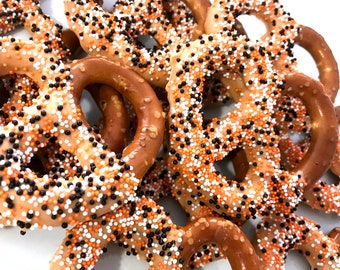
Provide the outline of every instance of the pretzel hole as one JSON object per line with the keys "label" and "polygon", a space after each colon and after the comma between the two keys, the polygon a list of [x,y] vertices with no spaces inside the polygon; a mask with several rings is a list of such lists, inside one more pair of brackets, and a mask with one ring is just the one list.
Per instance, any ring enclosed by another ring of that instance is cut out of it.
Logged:
{"label": "pretzel hole", "polygon": [[100,255],[99,259],[96,265],[96,269],[130,269],[149,270],[149,265],[145,260],[140,260],[135,256],[131,256],[125,252],[127,251],[121,247],[118,243],[110,242],[102,255]]}
{"label": "pretzel hole", "polygon": [[146,34],[144,35],[140,35],[137,39],[137,44],[142,47],[146,48],[147,50],[151,50],[156,48],[160,45],[159,44],[155,38],[150,34]]}
{"label": "pretzel hole", "polygon": [[259,19],[254,15],[242,14],[237,17],[237,20],[241,23],[246,34],[250,39],[258,41],[259,40],[264,36],[267,30],[265,24]]}
{"label": "pretzel hole", "polygon": [[[219,270],[232,269],[228,260],[229,259],[222,258],[224,259],[221,258],[219,253],[214,254],[213,253],[211,261],[210,258],[203,267],[197,268],[194,265],[194,260],[201,259],[205,256],[207,256],[208,255],[204,252],[208,252],[205,247],[201,247],[202,251],[200,251],[196,252],[189,263],[189,265],[188,269],[192,269],[209,270]],[[212,248],[215,244],[211,244]]]}
{"label": "pretzel hole", "polygon": [[84,89],[80,100],[80,105],[84,115],[90,126],[96,126],[103,115],[101,111],[89,92],[88,90]]}
{"label": "pretzel hole", "polygon": [[41,10],[42,8],[43,13],[50,17],[56,24],[59,24],[65,28],[69,27],[68,26],[66,18],[64,14],[64,5],[63,1],[46,0],[44,1],[40,0],[39,2]]}
{"label": "pretzel hole", "polygon": [[31,36],[29,32],[23,27],[19,27],[13,30],[6,34],[11,35],[12,35],[18,38],[25,40],[29,40]]}
{"label": "pretzel hole", "polygon": [[61,149],[56,137],[51,137],[46,143],[44,147],[38,149],[38,151],[31,157],[29,163],[25,166],[30,169],[37,174],[38,177],[43,177],[44,174],[48,174],[49,172],[53,172],[53,174],[59,174],[60,176],[70,174],[70,175],[77,174],[79,176],[82,170],[74,156],[65,150]]}
{"label": "pretzel hole", "polygon": [[[230,85],[227,85],[228,82],[224,82],[224,78],[222,77],[217,78],[213,77],[214,78],[209,78],[205,81],[203,89],[203,100],[206,101],[204,105],[208,108],[211,106],[211,107],[215,107],[216,104],[228,104],[229,101],[230,103],[231,98],[229,92]],[[221,74],[217,74],[217,76],[221,76]]]}
{"label": "pretzel hole", "polygon": [[222,118],[226,116],[227,116],[227,114],[235,108],[235,104],[236,104],[233,100],[229,100],[223,104],[216,104],[206,105],[203,112],[203,116],[204,120],[208,120],[214,118]]}
{"label": "pretzel hole", "polygon": [[[101,97],[99,92],[98,101],[96,96],[92,96],[91,91],[97,89],[88,90],[84,89],[80,101],[80,106],[88,124],[97,133],[101,133],[103,138],[111,150],[117,153],[121,153],[124,147],[128,145],[133,139],[136,133],[138,121],[137,116],[131,104],[128,100],[124,99],[124,104],[122,105],[116,100],[117,96],[112,95],[111,97],[107,97],[107,91],[103,98]],[[122,123],[125,119],[129,122],[126,125]],[[114,111],[112,111],[116,103],[119,103]],[[123,110],[120,106],[127,109],[127,111]],[[102,90],[98,89],[96,90],[100,91]],[[92,93],[96,95],[96,92]],[[124,135],[124,138],[120,137]]]}
{"label": "pretzel hole", "polygon": [[301,252],[297,250],[293,250],[288,253],[286,260],[285,268],[288,269],[296,269],[297,264],[299,267],[299,269],[309,269],[311,268],[309,264],[305,258],[301,253]]}
{"label": "pretzel hole", "polygon": [[47,173],[47,171],[45,169],[43,162],[37,155],[33,155],[33,156],[30,161],[28,165],[27,163],[27,167],[37,174],[39,176],[41,176]]}
{"label": "pretzel hole", "polygon": [[334,174],[334,173],[331,172],[331,170],[328,170],[325,174],[323,178],[322,177],[322,181],[328,184],[329,185],[338,185],[339,183],[339,176]]}
{"label": "pretzel hole", "polygon": [[[228,156],[221,160],[216,161],[214,164],[214,166],[217,172],[220,173],[228,179],[232,179],[235,180],[236,178],[236,171],[233,165],[232,160],[229,153],[229,155]],[[236,179],[239,180],[243,180],[241,179]]]}
{"label": "pretzel hole", "polygon": [[297,44],[294,47],[294,53],[295,57],[297,60],[297,69],[303,73],[308,75],[308,76],[313,78],[317,80],[319,80],[319,71],[316,62],[307,50]]}
{"label": "pretzel hole", "polygon": [[118,0],[96,0],[97,3],[101,4],[102,8],[106,11],[111,12],[113,10],[114,6],[117,1]]}
{"label": "pretzel hole", "polygon": [[293,131],[288,134],[288,135],[293,142],[297,144],[305,141],[309,139],[310,136],[307,133],[303,132],[295,132]]}
{"label": "pretzel hole", "polygon": [[232,269],[228,260],[226,259],[219,259],[219,260],[212,262],[211,262],[202,268],[200,269],[205,270],[219,270]]}
{"label": "pretzel hole", "polygon": [[184,210],[177,200],[169,196],[168,196],[161,198],[158,203],[158,204],[162,206],[165,210],[166,211],[170,213],[170,216],[174,224],[178,225],[179,226],[183,226],[188,222],[188,218]]}
{"label": "pretzel hole", "polygon": [[235,108],[235,101],[231,99],[229,91],[231,86],[224,82],[223,79],[214,77],[206,79],[204,85],[203,100],[207,101],[203,104],[203,114],[204,122],[209,122],[213,118],[221,118],[226,116],[229,112]]}
{"label": "pretzel hole", "polygon": [[[0,112],[2,112],[2,108],[6,102],[7,102],[10,97],[10,95],[8,91],[6,91],[4,83],[0,78],[0,108],[1,106]],[[2,113],[0,113],[0,118],[2,117]]]}

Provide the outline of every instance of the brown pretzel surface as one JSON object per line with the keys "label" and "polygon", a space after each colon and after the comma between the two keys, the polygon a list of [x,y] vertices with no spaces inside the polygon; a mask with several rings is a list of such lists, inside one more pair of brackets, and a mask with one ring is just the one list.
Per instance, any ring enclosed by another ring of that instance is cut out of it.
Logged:
{"label": "brown pretzel surface", "polygon": [[[197,251],[199,247],[208,245],[212,243],[216,244],[223,256],[228,259],[232,269],[262,269],[262,263],[245,235],[243,234],[238,226],[221,218],[202,218],[187,225],[182,229],[184,233],[182,242],[183,246],[182,256],[189,259]],[[189,264],[189,261],[184,261],[184,266]]]}
{"label": "brown pretzel surface", "polygon": [[[95,82],[99,82],[113,86],[125,95],[131,102],[134,106],[136,112],[139,117],[139,121],[134,140],[124,150],[124,155],[128,156],[129,164],[135,168],[145,168],[140,171],[136,170],[136,175],[140,177],[144,175],[147,169],[154,162],[154,157],[157,153],[159,149],[148,148],[149,143],[160,145],[162,141],[163,135],[162,128],[164,124],[164,117],[163,112],[154,93],[150,87],[148,96],[143,91],[149,87],[148,83],[133,72],[126,72],[127,68],[123,68],[117,65],[112,65],[110,61],[105,59],[92,58],[76,61],[71,71],[76,92]],[[103,74],[96,72],[99,63],[103,69],[108,68],[116,77],[107,76],[103,78]],[[134,84],[131,82],[137,82]]]}
{"label": "brown pretzel surface", "polygon": [[338,65],[331,50],[328,45],[324,38],[313,29],[307,26],[301,26],[299,34],[296,38],[296,43],[303,47],[310,53],[314,60],[316,64],[319,71],[319,78],[325,88],[327,93],[330,97],[333,102],[335,98],[339,89],[339,74]]}
{"label": "brown pretzel surface", "polygon": [[307,188],[311,187],[327,170],[334,154],[337,141],[337,135],[338,131],[336,115],[331,101],[326,94],[323,85],[314,80],[311,79],[302,74],[295,74],[286,76],[286,87],[285,92],[289,95],[294,95],[302,99],[308,109],[308,112],[312,120],[312,137],[308,151],[304,159],[298,163],[296,170],[299,171],[302,176],[308,183]]}

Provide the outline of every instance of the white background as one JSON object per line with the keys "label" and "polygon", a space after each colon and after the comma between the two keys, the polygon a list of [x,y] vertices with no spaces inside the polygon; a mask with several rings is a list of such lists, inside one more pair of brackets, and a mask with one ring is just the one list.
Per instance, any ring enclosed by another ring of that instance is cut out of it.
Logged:
{"label": "white background", "polygon": [[[63,229],[56,229],[52,231],[29,231],[26,236],[21,236],[16,228],[9,228],[0,230],[0,269],[5,270],[17,270],[21,269],[30,270],[44,270],[48,269],[49,261],[64,235]],[[311,27],[323,35],[331,48],[338,62],[340,63],[340,51],[339,36],[340,18],[339,14],[340,6],[340,1],[336,0],[325,0],[321,1],[313,0],[281,0],[281,2],[297,22]],[[123,251],[113,244],[109,246],[109,252],[102,256],[99,263],[96,267],[97,270],[102,270],[106,269],[117,270],[137,269],[137,266],[141,270],[149,268],[146,263],[137,261],[135,258],[125,256]],[[335,226],[340,226],[340,218],[333,215],[327,215],[321,212],[312,210],[308,207],[301,205],[298,210],[298,212],[311,218],[320,223],[324,232],[327,233]],[[42,0],[41,3],[46,13],[52,17],[58,22],[66,26],[66,22],[63,16],[63,7],[62,0]],[[298,58],[300,70],[316,78],[317,78],[317,71],[313,61],[307,53],[296,47],[296,53]],[[297,252],[291,252],[288,257],[286,269],[291,270],[295,269],[304,270],[310,269],[303,258]],[[230,269],[226,261],[208,265],[203,269]],[[174,203],[165,203],[173,214],[175,222],[181,218],[179,211],[173,211],[174,207]],[[255,222],[249,222],[243,228],[245,232],[251,236]],[[104,5],[108,8],[113,1],[105,0]],[[246,28],[250,32],[254,32],[254,29],[249,29],[250,26],[246,24]]]}

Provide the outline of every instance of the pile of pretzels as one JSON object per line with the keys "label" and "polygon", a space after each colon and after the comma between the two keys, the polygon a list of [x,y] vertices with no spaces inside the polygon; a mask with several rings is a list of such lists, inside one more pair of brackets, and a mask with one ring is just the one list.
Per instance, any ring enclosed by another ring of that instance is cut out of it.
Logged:
{"label": "pile of pretzels", "polygon": [[[323,37],[311,28],[297,23],[278,0],[167,0],[117,0],[111,10],[104,9],[100,0],[64,0],[64,13],[69,27],[65,29],[42,11],[39,0],[2,0],[0,4],[0,101],[0,227],[17,226],[23,235],[33,229],[64,228],[66,235],[50,262],[50,269],[93,269],[110,242],[117,242],[126,252],[148,262],[150,270],[196,269],[216,260],[228,259],[232,269],[285,269],[285,260],[290,251],[299,249],[313,269],[340,269],[340,242],[337,227],[326,236],[317,223],[297,213],[297,204],[304,203],[327,213],[340,214],[339,186],[328,184],[322,180],[327,171],[340,176],[340,140],[338,134],[339,109],[333,104],[339,88],[339,73],[336,60]],[[296,44],[306,49],[314,59],[320,72],[318,81],[298,71],[294,48]],[[177,200],[189,217],[185,226],[176,225],[167,211],[159,204],[159,200],[169,195]],[[254,15],[266,25],[266,33],[257,39],[251,39],[239,19],[239,15]],[[86,88],[102,113],[98,123],[89,123],[82,109],[81,98]],[[249,219],[259,219],[255,241],[250,241],[240,228]],[[224,116],[210,117],[205,112],[209,107],[230,106]],[[223,160],[232,162],[234,173],[228,176],[215,165]],[[23,27],[30,35],[29,39],[17,38],[12,31]]]}

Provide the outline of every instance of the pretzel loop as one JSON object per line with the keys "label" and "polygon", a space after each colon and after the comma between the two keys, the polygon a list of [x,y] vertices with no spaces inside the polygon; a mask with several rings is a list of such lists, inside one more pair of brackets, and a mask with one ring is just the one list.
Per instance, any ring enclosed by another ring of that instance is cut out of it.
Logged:
{"label": "pretzel loop", "polygon": [[198,251],[201,247],[212,243],[217,245],[223,256],[228,259],[232,269],[261,269],[262,263],[248,239],[242,232],[238,226],[230,222],[220,218],[201,218],[196,221],[190,223],[181,229],[184,231],[182,243],[183,247],[181,254],[182,257],[187,259],[183,263],[184,267],[187,267],[189,260],[194,253]]}
{"label": "pretzel loop", "polygon": [[319,78],[331,100],[334,101],[336,96],[339,89],[339,74],[338,65],[331,50],[323,37],[310,27],[302,26],[298,36],[295,39],[296,43],[306,49],[310,53],[314,60],[318,68],[319,72]]}
{"label": "pretzel loop", "polygon": [[302,99],[312,120],[312,135],[310,144],[307,152],[301,161],[299,162],[294,170],[300,174],[306,180],[308,184],[306,188],[310,188],[327,170],[329,168],[336,149],[338,132],[337,121],[334,108],[330,99],[326,93],[322,84],[302,74],[286,75],[286,89],[283,91],[289,95],[293,95]]}
{"label": "pretzel loop", "polygon": [[[134,169],[135,174],[139,177],[143,176],[148,168],[151,166],[162,142],[164,121],[164,114],[156,96],[147,82],[132,71],[128,72],[128,69],[117,65],[113,65],[110,61],[104,58],[89,57],[85,59],[81,59],[75,62],[71,69],[71,73],[73,77],[74,91],[79,92],[87,86],[96,83],[100,83],[112,86],[117,91],[121,93],[129,99],[134,106],[139,121],[134,139],[124,150],[123,154]],[[105,70],[110,70],[110,73],[106,76],[96,71],[99,64]],[[152,148],[148,148],[149,145],[157,145],[158,147]]]}
{"label": "pretzel loop", "polygon": [[[2,48],[0,56],[4,61],[0,68],[0,75],[13,74],[25,74],[38,84],[39,95],[32,100],[32,104],[17,111],[11,122],[1,127],[1,178],[2,182],[0,211],[3,219],[10,217],[12,224],[16,226],[17,220],[22,221],[28,229],[33,225],[38,227],[59,226],[67,227],[68,224],[91,219],[91,215],[100,215],[118,207],[127,201],[134,200],[136,188],[139,182],[135,175],[141,176],[151,164],[162,142],[164,119],[161,107],[152,89],[133,72],[118,66],[104,59],[89,58],[81,60],[72,66],[67,65],[55,58],[55,54],[44,51],[44,47],[29,41],[25,42],[9,37],[5,37],[0,40]],[[108,150],[105,142],[81,121],[81,110],[72,97],[72,88],[82,88],[91,80],[116,85],[117,90],[124,91],[135,106],[137,113],[142,115],[134,141],[122,156]],[[30,169],[27,165],[35,153],[46,145],[50,138],[54,138],[63,149],[76,156],[81,172],[67,179],[46,174],[40,175]],[[93,70],[95,62],[96,66],[95,70],[103,71],[97,66],[118,72],[116,77],[111,73],[103,72],[101,76]],[[140,87],[146,88],[143,98],[137,92]],[[136,158],[137,153],[146,158],[141,161]],[[88,78],[80,77],[89,72],[93,72]]]}

